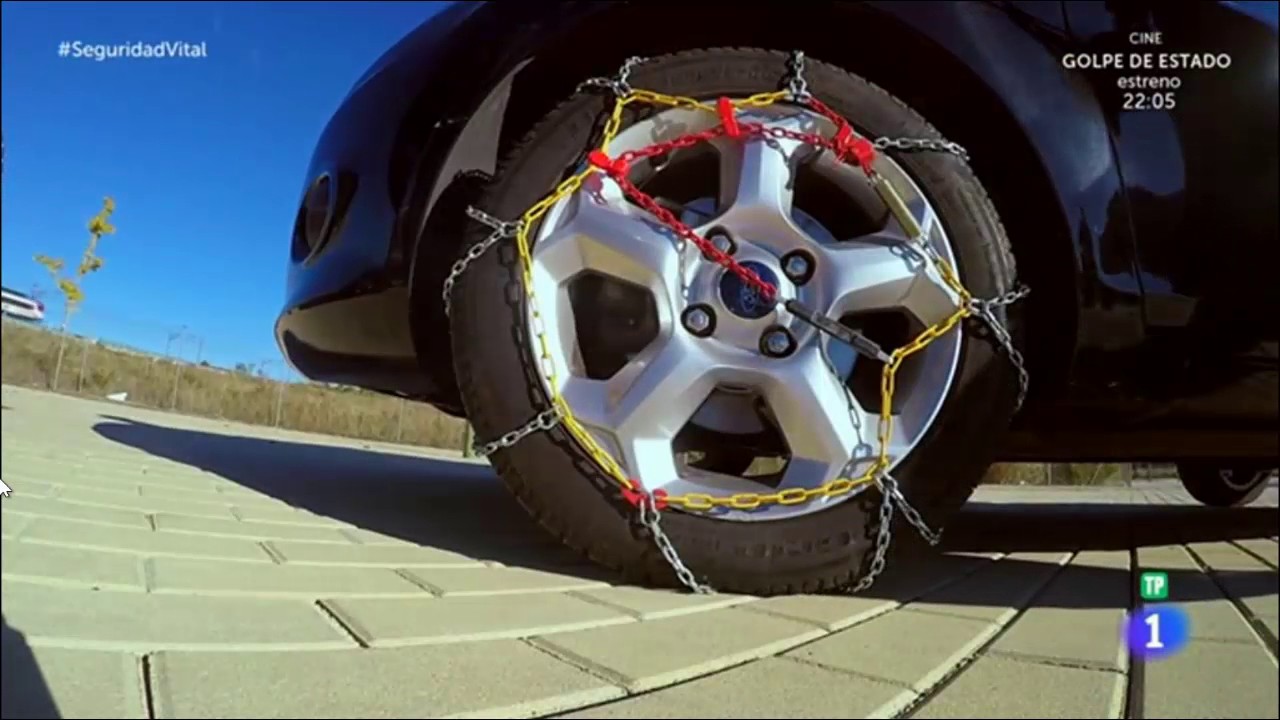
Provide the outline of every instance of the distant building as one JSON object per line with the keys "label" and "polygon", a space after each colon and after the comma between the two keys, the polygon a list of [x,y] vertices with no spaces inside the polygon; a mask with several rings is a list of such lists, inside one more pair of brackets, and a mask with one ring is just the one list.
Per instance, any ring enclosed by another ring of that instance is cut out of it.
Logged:
{"label": "distant building", "polygon": [[3,286],[0,290],[0,311],[3,315],[24,321],[38,323],[43,322],[45,315],[45,309],[43,303],[27,294]]}

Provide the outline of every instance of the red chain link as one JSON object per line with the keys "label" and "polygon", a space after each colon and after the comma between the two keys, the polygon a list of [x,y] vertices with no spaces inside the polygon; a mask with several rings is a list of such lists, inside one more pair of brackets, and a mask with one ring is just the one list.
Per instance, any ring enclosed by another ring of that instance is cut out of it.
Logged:
{"label": "red chain link", "polygon": [[[742,280],[758,289],[765,300],[772,301],[776,298],[777,288],[717,248],[631,182],[628,176],[634,161],[660,156],[675,150],[687,148],[724,136],[745,140],[765,137],[794,140],[816,148],[831,150],[839,161],[860,167],[870,175],[876,152],[872,143],[861,137],[856,137],[850,123],[818,99],[811,97],[805,101],[808,106],[834,123],[838,128],[833,138],[776,127],[767,127],[762,123],[738,121],[730,98],[722,97],[716,102],[721,124],[713,128],[625,152],[612,160],[602,150],[594,150],[588,156],[588,162],[602,171],[617,183],[626,195],[685,240],[694,244],[713,261],[739,276]],[[645,492],[641,490],[634,499],[627,498],[637,504]]]}

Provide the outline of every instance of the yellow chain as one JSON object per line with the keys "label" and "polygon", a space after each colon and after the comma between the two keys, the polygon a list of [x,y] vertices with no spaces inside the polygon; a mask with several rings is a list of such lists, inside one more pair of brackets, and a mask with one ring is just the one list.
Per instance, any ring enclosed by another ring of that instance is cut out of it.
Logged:
{"label": "yellow chain", "polygon": [[[719,497],[701,493],[666,496],[666,504],[690,510],[709,510],[719,506],[749,511],[768,504],[797,505],[814,499],[840,497],[874,481],[877,473],[889,466],[888,450],[893,426],[891,410],[897,372],[904,360],[950,330],[971,313],[969,301],[971,297],[947,262],[937,257],[936,262],[941,278],[961,299],[955,312],[892,353],[882,372],[878,438],[880,445],[878,456],[859,477],[835,479],[815,488],[792,488],[770,493],[741,493]],[[540,356],[553,406],[561,414],[561,423],[606,474],[623,488],[634,490],[636,485],[620,465],[579,422],[558,389],[555,367],[545,332],[536,330]],[[522,267],[522,278],[536,328],[541,328],[542,319],[533,290],[533,266],[529,233],[552,207],[577,191],[597,168],[589,166],[560,183],[555,190],[528,209],[521,217],[516,236],[516,243]],[[717,113],[717,107],[692,98],[670,95],[644,90],[634,90],[617,99],[604,128],[599,150],[605,153],[620,131],[625,108],[634,102]],[[879,176],[873,178],[904,228],[919,228],[912,217],[900,215],[908,211],[891,184]],[[754,95],[731,102],[735,108],[768,106],[789,98],[790,92],[777,91]]]}

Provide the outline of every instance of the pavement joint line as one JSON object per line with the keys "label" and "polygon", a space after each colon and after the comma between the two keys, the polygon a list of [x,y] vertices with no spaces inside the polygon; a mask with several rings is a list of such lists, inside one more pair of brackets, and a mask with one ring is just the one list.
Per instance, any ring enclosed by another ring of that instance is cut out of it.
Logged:
{"label": "pavement joint line", "polygon": [[626,615],[637,621],[643,621],[646,619],[643,613],[603,599],[597,598],[579,590],[570,590],[563,593],[569,596],[587,603],[606,608]]}
{"label": "pavement joint line", "polygon": [[742,609],[753,613],[800,623],[832,633],[844,631],[867,622],[875,618],[903,607],[904,601],[886,600],[880,604],[839,621],[833,622],[824,622],[765,607],[754,607],[750,604],[743,606]]}
{"label": "pavement joint line", "polygon": [[1228,543],[1243,553],[1248,555],[1259,562],[1268,567],[1273,571],[1280,570],[1276,564],[1252,550],[1240,544],[1235,540],[1229,540]]}
{"label": "pavement joint line", "polygon": [[369,649],[370,645],[361,633],[362,628],[350,618],[344,618],[342,613],[336,608],[332,607],[324,600],[316,600],[311,604],[317,611],[334,629],[353,642],[361,649]]}
{"label": "pavement joint line", "polygon": [[[230,532],[215,532],[192,530],[177,528],[159,528],[155,530],[159,535],[170,534],[217,538],[227,538],[256,541],[266,539],[281,539],[279,538],[265,538],[261,536]],[[339,540],[307,539],[298,539],[288,538],[288,542],[301,542],[319,545],[340,546],[348,546],[350,543]],[[249,525],[245,522],[240,524]],[[120,527],[118,524],[113,526]]]}
{"label": "pavement joint line", "polygon": [[147,719],[152,719],[156,717],[152,684],[151,653],[144,653],[138,657],[138,666],[141,695]]}
{"label": "pavement joint line", "polygon": [[443,589],[415,576],[404,568],[394,568],[393,573],[413,585],[435,597],[441,597],[446,594]]}
{"label": "pavement joint line", "polygon": [[[60,494],[40,499],[53,500],[70,505],[102,509],[119,510],[136,512],[148,516],[155,530],[153,517],[156,512],[140,507],[137,503],[133,504],[109,501],[105,502],[72,497],[66,497]],[[193,515],[188,512],[166,511],[160,511],[166,514],[203,519],[213,517],[208,515]],[[48,517],[65,518],[58,515],[44,515]],[[230,506],[222,505],[221,507],[231,510]],[[144,501],[148,499],[158,499],[143,497]],[[203,503],[205,504],[216,505],[215,503]]]}
{"label": "pavement joint line", "polygon": [[[52,514],[43,512],[34,512],[23,509],[10,509],[6,508],[4,512],[10,514],[19,515],[30,518],[61,521],[106,527],[140,529],[139,525],[102,520],[70,517],[65,515]],[[140,516],[147,517],[143,513],[139,513]]]}
{"label": "pavement joint line", "polygon": [[788,655],[778,655],[776,659],[797,664],[814,667],[831,672],[861,679],[881,684],[885,684],[917,694],[910,684],[899,681],[849,669],[826,664],[815,660]]}
{"label": "pavement joint line", "polygon": [[149,556],[143,556],[139,558],[139,574],[143,585],[144,591],[148,593],[153,592],[155,586],[155,567],[153,558]]}
{"label": "pavement joint line", "polygon": [[274,565],[284,565],[288,563],[285,558],[275,546],[268,540],[258,541],[257,544],[270,559]]}
{"label": "pavement joint line", "polygon": [[517,639],[522,643],[539,652],[552,658],[558,662],[568,665],[597,679],[623,690],[628,695],[634,694],[625,677],[619,673],[571,651],[546,643],[538,636]]}
{"label": "pavement joint line", "polygon": [[[630,691],[628,686],[623,685],[629,692],[628,697],[611,699],[578,707],[577,711],[592,709],[607,706],[625,699],[640,697],[711,678],[763,659],[778,658],[787,653],[833,634],[820,628],[815,628],[813,636],[788,647],[780,647],[776,642],[772,653],[749,658],[702,673],[683,678],[667,683],[634,691]],[[540,715],[535,717],[542,718],[558,717],[560,713],[552,715]]]}
{"label": "pavement joint line", "polygon": [[893,714],[894,718],[910,718],[950,685],[1013,625],[1079,554],[1078,550],[1063,553],[1056,564],[1056,568],[1042,581],[1028,591],[1024,596],[993,622],[981,633],[923,678],[916,689],[918,698]]}
{"label": "pavement joint line", "polygon": [[423,636],[370,641],[368,645],[372,648],[391,648],[457,644],[506,639],[517,639],[535,636],[575,632],[617,625],[629,624],[637,622],[629,617],[616,618],[578,622],[564,622],[538,628],[516,628],[500,630],[476,631],[451,635]]}
{"label": "pavement joint line", "polygon": [[[1127,670],[1120,703],[1120,717],[1132,720],[1140,720],[1145,717],[1145,661],[1141,656],[1126,648],[1123,652],[1126,661],[1125,666]],[[1138,589],[1140,576],[1142,569],[1137,548],[1131,546],[1128,552],[1130,568],[1128,581],[1129,593],[1127,612],[1132,612],[1142,604]]]}
{"label": "pavement joint line", "polygon": [[153,550],[141,550],[83,543],[70,540],[37,538],[33,539],[19,539],[24,544],[41,545],[133,555],[150,555],[156,557],[170,557],[211,561],[230,562],[241,562],[261,564],[266,561],[242,557],[206,555],[187,553],[177,553]]}
{"label": "pavement joint line", "polygon": [[133,653],[170,651],[196,653],[219,653],[236,652],[253,653],[302,652],[331,652],[337,650],[358,650],[348,639],[342,638],[320,642],[249,643],[245,642],[224,643],[210,642],[203,643],[185,642],[110,640],[93,640],[77,638],[38,636],[29,635],[25,637],[31,648],[45,648]]}
{"label": "pavement joint line", "polygon": [[348,528],[340,527],[337,530],[338,534],[348,539],[351,544],[360,545],[366,544],[362,539]]}
{"label": "pavement joint line", "polygon": [[1189,546],[1184,544],[1181,547],[1191,560],[1212,583],[1223,597],[1228,600],[1240,618],[1251,631],[1270,659],[1273,665],[1280,667],[1280,653],[1277,646],[1277,639],[1260,619],[1238,598],[1231,595],[1224,586],[1218,573],[1197,553]]}
{"label": "pavement joint line", "polygon": [[17,573],[5,572],[0,575],[6,581],[53,588],[80,590],[133,593],[145,593],[145,589],[139,586],[108,582],[94,582],[70,578],[29,575]]}
{"label": "pavement joint line", "polygon": [[992,650],[986,653],[990,656],[1017,662],[1054,667],[1099,672],[1105,672],[1120,675],[1125,674],[1120,667],[1093,661],[1086,661],[1058,658],[1006,650]]}

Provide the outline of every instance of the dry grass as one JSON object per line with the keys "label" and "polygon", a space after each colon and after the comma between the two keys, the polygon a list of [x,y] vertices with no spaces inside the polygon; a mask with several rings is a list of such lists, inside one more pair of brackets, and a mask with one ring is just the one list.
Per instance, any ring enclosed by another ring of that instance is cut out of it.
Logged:
{"label": "dry grass", "polygon": [[[465,423],[425,405],[351,388],[339,388],[307,383],[283,383],[236,372],[184,363],[69,337],[57,385],[53,387],[59,340],[58,333],[8,320],[4,321],[0,370],[5,383],[98,397],[127,391],[129,402],[155,408],[266,426],[277,424],[282,428],[379,441],[452,449],[463,448]],[[1134,469],[1129,464],[1026,464],[994,464],[984,479],[985,484],[1034,485],[1121,485],[1134,477]]]}
{"label": "dry grass", "polygon": [[466,424],[426,405],[350,388],[336,388],[310,383],[285,383],[235,372],[180,362],[69,337],[60,370],[54,387],[59,341],[58,333],[8,320],[4,321],[0,375],[5,383],[98,397],[125,392],[130,403],[184,413],[268,426],[277,424],[283,428],[372,440],[461,450]]}

